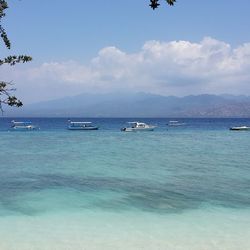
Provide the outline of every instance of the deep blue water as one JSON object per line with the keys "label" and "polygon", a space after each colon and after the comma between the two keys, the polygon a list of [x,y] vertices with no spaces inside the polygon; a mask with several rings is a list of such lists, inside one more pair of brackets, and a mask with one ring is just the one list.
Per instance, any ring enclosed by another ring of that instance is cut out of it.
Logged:
{"label": "deep blue water", "polygon": [[[127,121],[141,121],[152,124],[159,126],[158,127],[155,132],[168,129],[170,128],[165,125],[171,120],[178,120],[187,124],[178,128],[179,129],[184,130],[197,129],[206,131],[207,130],[223,130],[233,126],[246,125],[250,125],[250,118],[83,118],[85,119],[77,118],[70,118],[73,121],[91,121],[96,124],[100,125],[100,130],[104,131],[105,130],[120,130],[120,128],[125,126]],[[64,130],[67,126],[67,122],[69,118],[24,118],[0,118],[0,131],[5,131],[9,129],[11,124],[10,124],[12,120],[19,121],[31,121],[35,124],[39,126],[43,131],[56,130]]]}

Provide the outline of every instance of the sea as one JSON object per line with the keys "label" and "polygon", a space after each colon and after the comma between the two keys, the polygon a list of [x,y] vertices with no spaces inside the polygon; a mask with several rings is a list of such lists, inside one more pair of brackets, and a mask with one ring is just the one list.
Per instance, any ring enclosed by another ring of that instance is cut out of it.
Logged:
{"label": "sea", "polygon": [[[74,121],[90,121],[101,127],[96,131],[67,131],[67,118],[2,118],[0,120],[0,250],[250,250],[250,131],[229,131],[231,126],[250,125],[250,119],[174,119],[185,124],[174,127],[166,126],[171,118],[104,118],[70,119]],[[121,128],[125,126],[126,122],[137,120],[158,126],[153,132],[121,132]],[[10,127],[13,119],[17,121],[30,121],[41,128],[36,131],[12,131]]]}

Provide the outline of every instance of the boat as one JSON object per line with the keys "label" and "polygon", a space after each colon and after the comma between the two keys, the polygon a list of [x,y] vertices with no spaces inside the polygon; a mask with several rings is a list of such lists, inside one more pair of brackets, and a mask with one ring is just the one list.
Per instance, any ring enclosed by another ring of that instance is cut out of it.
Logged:
{"label": "boat", "polygon": [[250,127],[246,126],[237,126],[235,127],[231,127],[230,130],[241,131],[246,131],[250,130]]}
{"label": "boat", "polygon": [[127,127],[121,128],[121,131],[128,132],[145,131],[153,131],[156,126],[145,124],[147,123],[139,122],[128,122],[129,126]]}
{"label": "boat", "polygon": [[69,123],[68,128],[70,130],[96,130],[100,127],[96,126],[95,126],[91,123],[93,122],[89,122],[75,121],[70,121],[69,119]]}
{"label": "boat", "polygon": [[14,120],[10,122],[12,123],[11,128],[13,130],[20,131],[24,131],[37,130],[40,128],[32,124],[32,122],[28,121],[23,122],[21,121],[14,121]]}
{"label": "boat", "polygon": [[181,122],[180,122],[176,120],[172,120],[168,122],[167,125],[170,126],[182,126],[186,124]]}

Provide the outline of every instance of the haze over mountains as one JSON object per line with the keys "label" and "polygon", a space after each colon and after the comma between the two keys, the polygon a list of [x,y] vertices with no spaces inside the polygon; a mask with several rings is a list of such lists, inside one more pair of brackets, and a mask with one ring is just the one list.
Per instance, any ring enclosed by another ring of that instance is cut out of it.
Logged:
{"label": "haze over mountains", "polygon": [[191,95],[183,97],[155,95],[143,93],[129,94],[114,93],[110,94],[81,94],[76,96],[63,98],[55,100],[37,103],[31,105],[27,105],[19,109],[9,109],[3,114],[6,116],[10,116],[45,117],[250,117],[250,97],[242,95],[241,96],[225,95]]}

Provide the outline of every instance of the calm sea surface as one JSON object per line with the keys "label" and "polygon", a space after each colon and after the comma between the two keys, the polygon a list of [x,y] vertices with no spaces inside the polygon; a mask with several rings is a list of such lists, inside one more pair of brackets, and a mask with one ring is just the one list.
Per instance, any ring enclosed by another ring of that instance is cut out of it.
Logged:
{"label": "calm sea surface", "polygon": [[99,131],[70,131],[66,129],[67,118],[51,118],[15,119],[18,121],[29,120],[40,127],[39,131],[22,132],[9,131],[11,118],[0,118],[0,250],[72,250],[112,250],[187,250],[210,250],[214,249],[233,250],[250,250],[250,131],[229,131],[229,126],[250,125],[250,119],[177,119],[186,125],[178,127],[169,127],[165,124],[171,119],[140,119],[138,120],[159,126],[152,132],[125,133],[120,131],[127,121],[138,119],[83,119],[87,121],[92,121],[100,126]]}

